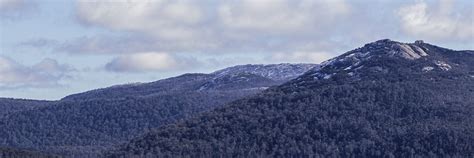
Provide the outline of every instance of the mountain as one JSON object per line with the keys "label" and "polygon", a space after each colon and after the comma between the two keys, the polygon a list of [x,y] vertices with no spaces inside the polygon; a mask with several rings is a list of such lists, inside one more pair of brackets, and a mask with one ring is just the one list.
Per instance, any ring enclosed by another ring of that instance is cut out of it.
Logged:
{"label": "mountain", "polygon": [[[273,65],[247,65],[239,67],[250,67],[257,69],[259,73],[272,74],[284,71],[280,69],[292,68],[294,73],[288,72],[285,77],[275,80],[251,71],[228,71],[224,74],[216,72],[209,74],[186,74],[179,76],[148,83],[120,85],[101,89],[93,90],[82,93],[70,95],[58,101],[50,102],[46,105],[39,108],[30,109],[19,111],[0,119],[0,145],[22,148],[29,148],[51,152],[79,155],[83,157],[92,156],[98,152],[109,148],[115,144],[120,144],[150,130],[176,121],[194,116],[199,113],[207,111],[243,97],[255,94],[269,87],[277,85],[292,78],[296,77],[316,66],[312,64],[277,64]],[[13,106],[17,103],[6,102],[6,105]]]}
{"label": "mountain", "polygon": [[474,157],[474,59],[474,51],[457,51],[443,48],[420,41],[413,43],[404,43],[388,40],[380,40],[368,44],[323,63],[320,69],[311,70],[299,77],[279,86],[270,88],[259,94],[235,101],[195,117],[162,127],[130,141],[117,149],[107,152],[108,157],[159,156],[182,157]]}

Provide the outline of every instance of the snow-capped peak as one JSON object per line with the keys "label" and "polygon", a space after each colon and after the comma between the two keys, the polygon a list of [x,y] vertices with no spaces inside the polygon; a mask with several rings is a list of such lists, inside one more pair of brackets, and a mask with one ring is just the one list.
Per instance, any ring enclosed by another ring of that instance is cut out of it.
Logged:
{"label": "snow-capped peak", "polygon": [[275,81],[283,81],[295,78],[309,70],[313,68],[317,67],[317,64],[294,64],[285,63],[281,64],[267,64],[269,65],[260,64],[252,65],[254,64],[240,65],[231,67],[220,70],[212,73],[218,77],[230,75],[236,75],[244,73],[257,75],[271,79]]}
{"label": "snow-capped peak", "polygon": [[410,60],[415,60],[429,55],[427,52],[428,49],[423,47],[423,41],[419,40],[414,43],[403,43],[392,41],[388,39],[383,39],[385,40],[380,40],[367,44],[362,47],[348,52],[340,56],[326,61],[321,64],[321,68],[323,68],[330,65],[334,65],[342,63],[347,63],[349,62],[353,64],[349,65],[345,64],[342,65],[348,65],[343,69],[347,70],[355,68],[363,61],[367,60],[374,57],[399,57]]}
{"label": "snow-capped peak", "polygon": [[[401,60],[416,60],[430,56],[429,44],[425,44],[423,41],[419,40],[412,43],[403,43],[394,41],[387,39],[383,40],[380,40],[366,44],[362,47],[351,51],[321,63],[320,70],[313,72],[313,77],[318,80],[323,79],[329,79],[339,73],[345,73],[349,76],[354,77],[358,77],[358,72],[362,69],[366,69],[369,71],[387,73],[393,69],[384,66],[383,62],[377,64],[373,61],[398,60],[397,57]],[[433,61],[434,65],[425,65],[422,69],[423,72],[428,72],[434,69],[434,66],[444,71],[448,71],[453,67],[444,61]]]}

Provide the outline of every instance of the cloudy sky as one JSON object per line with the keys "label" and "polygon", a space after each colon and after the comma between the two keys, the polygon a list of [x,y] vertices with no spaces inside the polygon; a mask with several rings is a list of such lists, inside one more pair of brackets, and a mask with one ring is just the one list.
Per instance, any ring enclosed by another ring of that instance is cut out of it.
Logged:
{"label": "cloudy sky", "polygon": [[375,40],[387,38],[404,42],[412,42],[420,38],[426,42],[454,49],[474,49],[474,1],[470,0],[335,0],[0,0],[0,97],[7,97],[41,99],[58,99],[72,93],[119,84],[153,81],[188,72],[211,72],[218,69],[237,64],[274,63],[318,63]]}

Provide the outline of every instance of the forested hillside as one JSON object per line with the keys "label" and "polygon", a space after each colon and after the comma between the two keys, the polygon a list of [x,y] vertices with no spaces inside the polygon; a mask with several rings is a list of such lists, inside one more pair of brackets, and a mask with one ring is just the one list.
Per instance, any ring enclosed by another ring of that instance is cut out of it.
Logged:
{"label": "forested hillside", "polygon": [[62,158],[61,156],[52,154],[43,153],[35,151],[26,150],[22,150],[18,149],[8,148],[0,147],[0,158]]}
{"label": "forested hillside", "polygon": [[[207,74],[185,74],[180,76],[149,83],[122,85],[71,95],[59,101],[47,102],[39,108],[22,108],[26,110],[7,110],[15,111],[15,115],[7,115],[0,120],[0,145],[14,147],[35,149],[62,154],[91,156],[116,144],[121,144],[130,139],[138,136],[154,128],[177,121],[220,106],[240,98],[257,93],[269,87],[282,83],[284,81],[278,81],[250,72],[230,71],[226,75]],[[298,73],[293,73],[293,78],[316,66],[309,64],[286,64],[282,65],[261,65],[256,67],[270,66],[269,68],[276,66],[283,68],[290,66]],[[22,107],[28,103],[14,100],[4,100],[0,105],[11,108],[15,107]],[[274,71],[279,69],[268,69],[267,71]],[[44,103],[32,101],[30,103]]]}
{"label": "forested hillside", "polygon": [[0,98],[0,108],[3,110],[0,110],[0,118],[5,116],[6,115],[14,113],[32,109],[37,108],[48,105],[48,104],[52,102],[48,101],[44,101],[32,100],[20,99],[4,98]]}
{"label": "forested hillside", "polygon": [[108,157],[155,156],[188,157],[365,157],[474,157],[474,60],[474,51],[454,51],[418,41],[408,44],[387,40],[381,40],[366,45],[323,63],[320,70],[311,70],[300,77],[275,88],[271,88],[258,95],[237,101],[190,119],[162,127],[130,142],[117,149],[107,153]]}

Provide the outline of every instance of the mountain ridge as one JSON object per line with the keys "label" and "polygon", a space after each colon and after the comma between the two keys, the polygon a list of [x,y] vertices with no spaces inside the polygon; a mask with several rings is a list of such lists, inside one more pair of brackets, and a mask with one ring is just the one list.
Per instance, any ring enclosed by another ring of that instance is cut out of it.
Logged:
{"label": "mountain ridge", "polygon": [[[281,83],[289,80],[296,77],[305,72],[305,71],[317,66],[317,64],[297,64],[284,63],[280,64],[255,64],[239,65],[219,70],[208,74],[204,73],[187,73],[174,77],[172,77],[152,82],[135,84],[116,85],[110,87],[97,89],[75,94],[69,95],[60,100],[65,100],[84,99],[84,98],[80,96],[86,96],[90,93],[97,95],[103,95],[104,93],[108,93],[112,90],[117,90],[131,88],[135,88],[146,87],[153,90],[158,91],[190,90],[198,90],[202,87],[190,86],[184,86],[180,87],[170,86],[165,86],[157,87],[154,85],[161,84],[172,84],[169,82],[176,82],[177,79],[181,82],[193,82],[193,80],[200,80],[210,82],[206,80],[217,80],[234,75],[251,74],[257,77],[259,76],[273,80],[274,84]],[[280,70],[285,70],[285,77],[274,77],[267,74],[275,74]],[[110,97],[119,97],[125,94],[119,94],[119,96],[107,96]],[[146,95],[154,92],[147,90]],[[136,91],[133,93],[140,93],[142,92]],[[256,71],[250,71],[252,70],[258,70]]]}
{"label": "mountain ridge", "polygon": [[[317,80],[328,79],[335,75],[350,77],[357,77],[357,72],[365,72],[380,73],[389,75],[390,71],[410,71],[419,72],[429,76],[429,71],[448,71],[459,68],[469,71],[463,73],[474,74],[472,71],[474,71],[470,65],[456,63],[459,62],[468,63],[467,61],[463,61],[463,56],[470,54],[470,51],[456,51],[440,47],[419,41],[412,43],[403,43],[384,39],[369,43],[359,48],[347,52],[335,58],[322,62],[319,70],[311,70],[303,75],[311,75]],[[407,51],[402,49],[400,45],[411,47],[415,47],[420,50],[422,55],[416,56],[417,57],[402,55]],[[410,64],[410,60],[415,62],[414,66],[404,67],[395,64],[401,64],[405,65]],[[448,55],[453,56],[453,59],[442,59]],[[375,58],[368,63],[364,61],[373,58]],[[430,54],[426,53],[425,51],[432,53]],[[370,51],[367,49],[373,49]]]}
{"label": "mountain ridge", "polygon": [[305,70],[312,69],[318,66],[315,64],[308,64],[300,63],[296,64],[284,63],[279,64],[252,64],[240,65],[234,66],[213,72],[217,77],[225,75],[242,73],[246,73],[258,75],[277,81],[288,80],[298,76],[294,74],[301,74],[305,72]]}
{"label": "mountain ridge", "polygon": [[[202,114],[197,117],[165,126],[135,139],[113,151],[108,152],[108,157],[133,156],[174,156],[243,157],[405,157],[428,157],[439,156],[474,157],[474,116],[474,78],[470,75],[474,74],[474,55],[469,51],[455,51],[427,44],[419,41],[413,44],[423,45],[422,49],[425,54],[418,50],[411,52],[406,46],[389,47],[389,51],[385,51],[385,46],[378,48],[373,45],[392,41],[382,40],[351,51],[333,59],[329,64],[323,64],[319,70],[311,70],[297,78],[253,96],[235,101],[227,105]],[[359,62],[351,57],[346,60],[337,61],[366,48],[385,55],[372,57],[360,63],[361,69],[345,69]],[[422,71],[425,66],[438,66],[430,71]],[[443,60],[444,64],[436,63]],[[447,63],[451,68],[446,68]]]}

